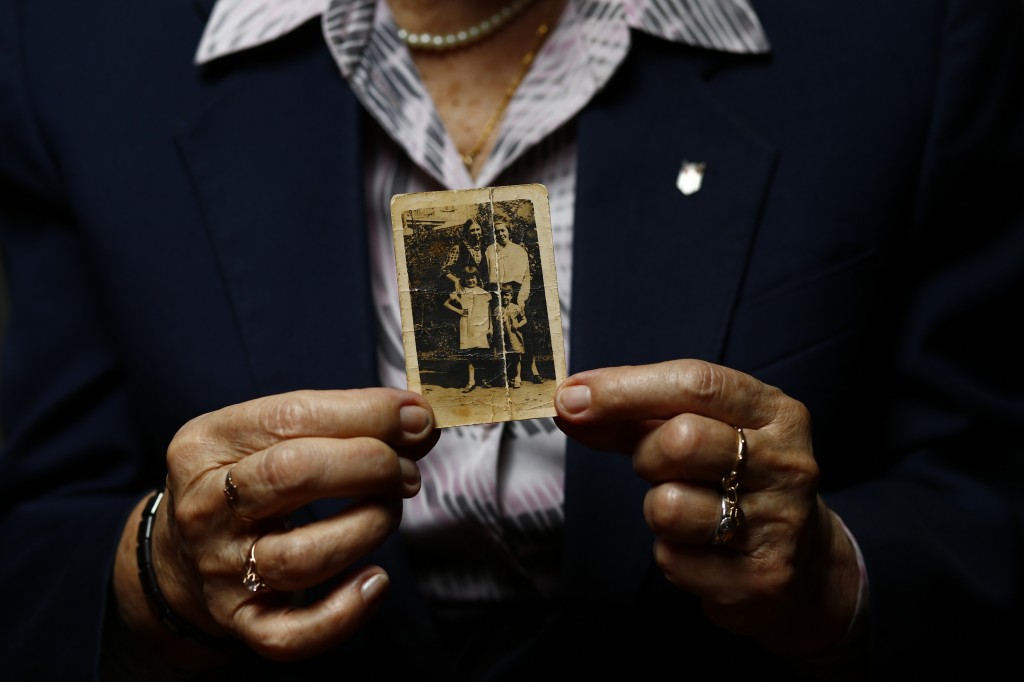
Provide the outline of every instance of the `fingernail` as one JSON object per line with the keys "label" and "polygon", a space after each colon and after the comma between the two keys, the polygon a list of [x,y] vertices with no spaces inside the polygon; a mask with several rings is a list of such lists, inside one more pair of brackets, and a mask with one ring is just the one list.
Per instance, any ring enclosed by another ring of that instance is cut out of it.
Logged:
{"label": "fingernail", "polygon": [[588,409],[591,405],[591,391],[588,385],[576,385],[567,387],[561,390],[558,395],[558,401],[563,411],[572,414],[578,414]]}
{"label": "fingernail", "polygon": [[363,582],[360,588],[361,593],[365,603],[371,604],[382,594],[389,584],[389,580],[387,574],[383,573],[377,573]]}
{"label": "fingernail", "polygon": [[402,479],[403,483],[411,487],[418,487],[420,483],[421,479],[420,473],[418,467],[414,461],[399,456],[399,461]]}
{"label": "fingernail", "polygon": [[408,405],[400,408],[400,420],[403,431],[410,435],[418,435],[424,431],[429,423],[429,416],[427,412],[424,408],[414,405]]}

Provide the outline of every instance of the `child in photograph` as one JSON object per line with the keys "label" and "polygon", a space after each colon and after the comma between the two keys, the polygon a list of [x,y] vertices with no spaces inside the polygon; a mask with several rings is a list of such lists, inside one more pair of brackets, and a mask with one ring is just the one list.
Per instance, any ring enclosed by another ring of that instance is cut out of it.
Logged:
{"label": "child in photograph", "polygon": [[512,388],[521,388],[522,356],[525,350],[522,328],[528,323],[523,307],[513,301],[514,291],[512,285],[506,284],[501,287],[501,305],[495,309],[496,316],[500,318],[504,339],[504,352],[508,362],[509,374],[515,374],[512,383]]}
{"label": "child in photograph", "polygon": [[493,328],[490,316],[490,307],[491,295],[480,286],[479,272],[474,266],[467,266],[462,269],[461,291],[453,291],[443,305],[450,310],[460,315],[459,338],[460,354],[467,358],[468,370],[468,380],[463,392],[467,393],[476,388],[475,368],[489,356]]}

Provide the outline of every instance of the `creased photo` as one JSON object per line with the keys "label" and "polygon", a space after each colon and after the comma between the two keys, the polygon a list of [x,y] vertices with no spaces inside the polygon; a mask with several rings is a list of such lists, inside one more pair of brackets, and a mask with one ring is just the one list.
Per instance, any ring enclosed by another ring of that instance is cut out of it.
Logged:
{"label": "creased photo", "polygon": [[522,185],[396,195],[391,203],[408,387],[430,400],[440,427],[554,416],[553,394],[566,372],[547,192],[543,185]]}

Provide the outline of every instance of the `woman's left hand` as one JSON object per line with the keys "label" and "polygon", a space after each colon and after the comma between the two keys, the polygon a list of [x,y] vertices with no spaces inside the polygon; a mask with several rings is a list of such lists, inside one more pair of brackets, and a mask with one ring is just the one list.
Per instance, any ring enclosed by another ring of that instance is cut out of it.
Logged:
{"label": "woman's left hand", "polygon": [[[812,453],[810,415],[801,403],[743,373],[701,361],[681,360],[652,365],[591,370],[572,376],[561,385],[554,399],[564,433],[588,446],[631,454],[635,471],[653,485],[644,502],[644,516],[656,535],[654,555],[669,582],[700,597],[709,619],[732,632],[751,636],[775,654],[800,657],[820,654],[843,640],[855,610],[861,580],[856,554],[840,522],[817,494],[818,468]],[[711,543],[723,514],[723,478],[736,467],[741,447],[746,461],[739,468],[738,502],[746,521],[723,545]]]}

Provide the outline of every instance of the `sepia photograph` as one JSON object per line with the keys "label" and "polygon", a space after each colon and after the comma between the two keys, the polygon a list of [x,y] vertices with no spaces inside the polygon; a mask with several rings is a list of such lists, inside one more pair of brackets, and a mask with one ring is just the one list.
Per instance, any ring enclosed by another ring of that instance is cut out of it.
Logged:
{"label": "sepia photograph", "polygon": [[440,427],[554,416],[553,394],[566,373],[547,193],[543,185],[522,185],[396,195],[391,204],[408,387],[430,400]]}

